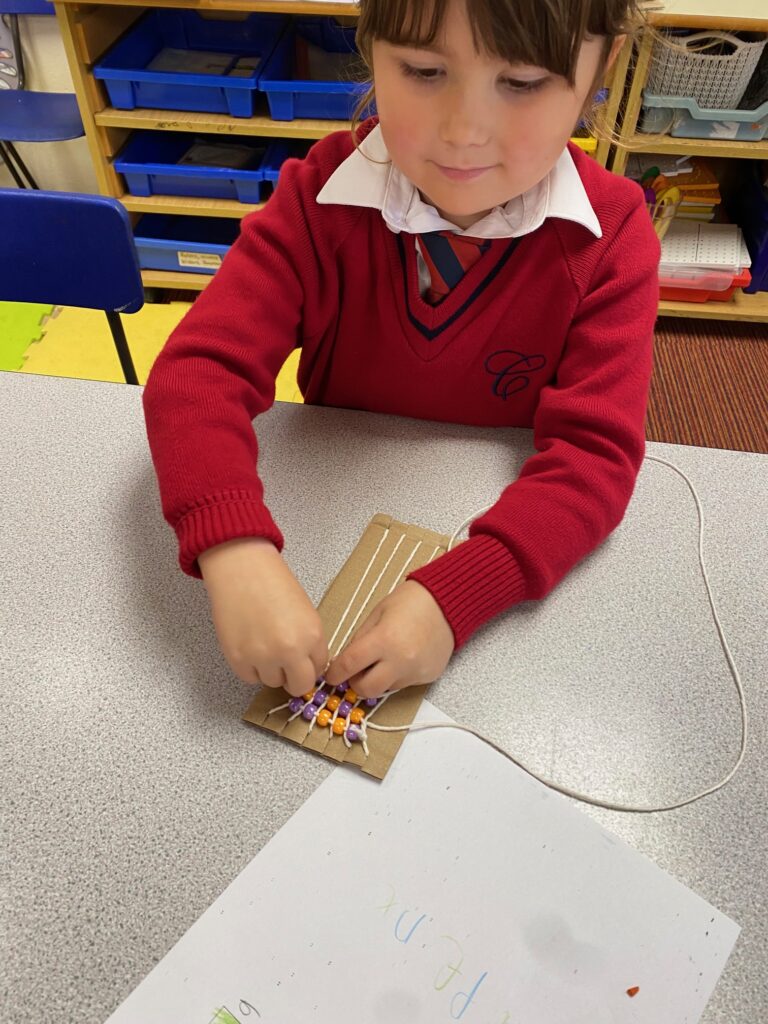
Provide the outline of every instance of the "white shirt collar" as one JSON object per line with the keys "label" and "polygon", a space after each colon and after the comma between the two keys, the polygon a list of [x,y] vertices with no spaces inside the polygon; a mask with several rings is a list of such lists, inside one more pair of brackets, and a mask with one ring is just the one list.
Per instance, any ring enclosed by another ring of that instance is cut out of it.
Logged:
{"label": "white shirt collar", "polygon": [[602,237],[601,227],[569,151],[565,150],[547,176],[530,190],[501,207],[497,207],[470,228],[463,230],[441,217],[434,207],[424,202],[412,182],[396,168],[391,161],[378,124],[354,151],[333,173],[317,196],[317,203],[367,207],[379,210],[388,227],[394,232],[420,234],[436,230],[448,230],[483,238],[516,237],[533,232],[548,218],[561,218],[581,224],[598,238]]}

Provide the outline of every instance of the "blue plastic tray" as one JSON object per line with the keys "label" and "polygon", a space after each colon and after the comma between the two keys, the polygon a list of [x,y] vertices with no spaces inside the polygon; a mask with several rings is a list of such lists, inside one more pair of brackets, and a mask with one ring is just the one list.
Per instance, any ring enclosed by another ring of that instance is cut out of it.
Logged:
{"label": "blue plastic tray", "polygon": [[[239,117],[253,116],[254,99],[264,67],[287,23],[283,15],[253,14],[242,20],[212,21],[191,10],[155,9],[147,13],[94,67],[93,76],[104,81],[112,104],[121,109],[140,107],[224,113]],[[166,47],[189,50],[208,50],[232,54],[233,58],[251,56],[262,58],[259,67],[247,77],[152,71],[145,70],[158,53]]]}
{"label": "blue plastic tray", "polygon": [[759,141],[768,135],[768,102],[753,110],[734,109],[730,110],[704,109],[692,98],[656,95],[646,92],[643,98],[643,115],[640,130],[647,133],[668,133],[673,137],[710,139],[724,139],[742,141]]}
{"label": "blue plastic tray", "polygon": [[[296,29],[292,27],[284,34],[263,69],[259,86],[267,95],[271,115],[274,120],[293,120],[297,118],[339,119],[346,120],[351,118],[360,100],[369,88],[363,83],[331,81],[296,80],[295,75],[296,71],[295,52]],[[340,52],[336,48],[330,52]]]}
{"label": "blue plastic tray", "polygon": [[[246,137],[201,136],[191,133],[141,131],[134,133],[115,161],[115,169],[124,175],[129,192],[136,196],[171,195],[232,199],[245,203],[258,203],[264,199],[267,188],[263,166],[267,148],[264,140]],[[252,150],[252,159],[246,169],[212,166],[186,165],[179,166],[178,162],[196,141],[217,145],[233,141]]]}
{"label": "blue plastic tray", "polygon": [[238,236],[240,225],[238,220],[234,219],[149,214],[141,217],[134,227],[134,236],[139,257],[140,266],[145,269],[157,269],[196,273],[214,274],[227,252]]}
{"label": "blue plastic tray", "polygon": [[334,18],[327,16],[307,16],[296,18],[295,23],[297,32],[310,42],[329,52],[357,52],[355,39],[356,29],[341,26]]}
{"label": "blue plastic tray", "polygon": [[262,170],[265,182],[277,183],[283,163],[290,158],[303,159],[314,143],[308,140],[278,140],[269,145],[262,163]]}
{"label": "blue plastic tray", "polygon": [[53,4],[44,0],[0,0],[0,14],[39,15],[55,15],[55,10]]}

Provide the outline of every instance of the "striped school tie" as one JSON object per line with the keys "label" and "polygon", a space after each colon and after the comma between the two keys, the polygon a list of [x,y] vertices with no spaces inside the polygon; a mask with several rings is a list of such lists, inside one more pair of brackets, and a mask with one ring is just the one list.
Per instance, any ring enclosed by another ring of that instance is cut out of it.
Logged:
{"label": "striped school tie", "polygon": [[461,280],[466,273],[490,247],[491,240],[460,235],[449,231],[434,231],[419,235],[422,256],[429,271],[431,284],[424,298],[430,304],[435,305],[442,301]]}

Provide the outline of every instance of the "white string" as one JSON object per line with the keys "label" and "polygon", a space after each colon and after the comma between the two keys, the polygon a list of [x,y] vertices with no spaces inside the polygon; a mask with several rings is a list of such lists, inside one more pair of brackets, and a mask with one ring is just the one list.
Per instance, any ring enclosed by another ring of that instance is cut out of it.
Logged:
{"label": "white string", "polygon": [[[723,630],[710,584],[703,553],[704,527],[704,513],[694,485],[683,471],[672,463],[659,457],[646,456],[646,460],[666,466],[683,479],[694,500],[697,512],[699,525],[698,546],[698,558],[712,616],[723,652],[739,698],[741,721],[741,739],[738,757],[730,770],[721,781],[699,792],[673,803],[656,807],[620,804],[586,795],[551,781],[538,774],[492,740],[470,727],[452,722],[413,723],[409,725],[382,726],[368,721],[367,725],[370,729],[384,732],[415,731],[438,728],[453,728],[472,734],[504,756],[532,777],[554,791],[588,804],[610,810],[637,813],[653,813],[675,810],[691,804],[722,789],[735,775],[743,762],[747,748],[748,726],[747,703],[741,679]],[[484,508],[470,516],[452,535],[447,549],[451,550],[458,536],[475,518],[488,510]]]}
{"label": "white string", "polygon": [[478,517],[491,509],[493,505],[487,505],[473,513],[463,521],[450,537],[447,547],[448,553],[452,550],[460,534]]}
{"label": "white string", "polygon": [[[402,533],[395,547],[385,564],[347,631],[336,652],[332,657],[336,657],[341,650],[343,650],[348,640],[366,609],[376,590],[407,535]],[[414,558],[422,542],[418,541],[411,554],[397,576],[389,590],[387,596],[392,593],[401,580]],[[359,586],[342,614],[341,621],[344,622],[353,604],[359,590]],[[378,552],[378,548],[369,562],[363,575],[363,580],[373,564]]]}
{"label": "white string", "polygon": [[[352,596],[342,614],[328,646],[330,651],[342,625],[350,612],[366,578],[374,565],[383,544],[388,535],[390,527],[386,527],[373,554],[370,559]],[[406,536],[404,533],[400,538],[364,601],[355,618],[349,627],[336,652],[330,656],[335,658],[343,648],[365,610]],[[403,578],[421,546],[422,541],[418,541],[387,592],[387,596],[393,592]],[[360,737],[365,756],[369,756],[364,718],[361,724]],[[332,739],[333,735],[333,726],[339,715],[338,707],[333,713],[328,726]],[[442,549],[438,544],[426,561],[431,562]],[[269,715],[289,707],[289,702],[269,710]],[[347,737],[346,728],[343,737],[345,745],[350,748],[351,743]],[[316,715],[311,721],[308,732],[311,732],[316,722]],[[316,693],[324,683],[324,677],[316,684]],[[289,717],[290,722],[303,712],[301,710]],[[346,726],[349,727],[349,714],[346,719]],[[355,705],[356,708],[362,701],[358,700]],[[381,697],[380,704],[385,699]]]}
{"label": "white string", "polygon": [[389,527],[386,527],[383,532],[378,544],[344,612],[340,618],[335,631],[328,644],[329,653],[332,649],[334,643],[350,609],[354,603],[361,588],[389,532]]}

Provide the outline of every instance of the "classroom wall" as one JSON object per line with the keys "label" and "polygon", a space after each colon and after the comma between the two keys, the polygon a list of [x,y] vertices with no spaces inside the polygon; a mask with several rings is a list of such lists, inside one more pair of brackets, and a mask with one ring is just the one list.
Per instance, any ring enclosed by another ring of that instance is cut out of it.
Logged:
{"label": "classroom wall", "polygon": [[[75,92],[56,18],[52,16],[31,16],[20,18],[20,26],[28,88],[43,91]],[[65,191],[98,192],[97,184],[85,138],[52,144],[19,144],[17,148],[41,188]],[[0,163],[0,186],[13,186],[14,182],[4,165]]]}

